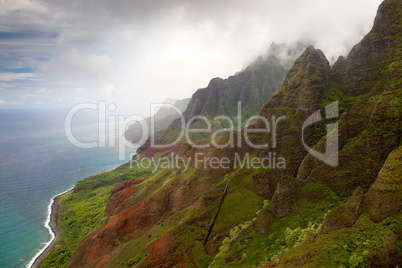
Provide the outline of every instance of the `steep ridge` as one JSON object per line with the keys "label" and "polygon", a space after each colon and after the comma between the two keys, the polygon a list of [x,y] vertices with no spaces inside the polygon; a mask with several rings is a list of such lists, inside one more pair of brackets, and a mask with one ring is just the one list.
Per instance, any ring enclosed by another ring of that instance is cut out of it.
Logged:
{"label": "steep ridge", "polygon": [[[318,162],[310,155],[304,161],[298,175],[299,180],[311,177],[320,178],[324,182],[343,194],[350,194],[358,185],[366,190],[372,185],[388,154],[400,143],[401,123],[401,86],[400,73],[402,62],[402,51],[401,32],[395,33],[395,29],[401,29],[401,19],[394,15],[400,13],[400,3],[386,0],[381,6],[372,31],[357,45],[353,48],[346,60],[340,58],[331,71],[331,87],[327,95],[329,100],[334,97],[340,99],[340,108],[346,110],[341,116],[338,122],[339,126],[339,166],[335,169],[329,167]],[[314,149],[320,151],[325,151],[326,138],[324,137]],[[381,28],[384,32],[378,32]]]}
{"label": "steep ridge", "polygon": [[[198,148],[183,142],[176,155],[188,160],[191,165],[160,169],[153,174],[131,176],[129,181],[123,182],[112,188],[107,210],[107,221],[83,239],[69,260],[68,267],[224,267],[228,266],[239,267],[364,267],[393,267],[401,263],[402,232],[401,169],[402,100],[401,59],[401,2],[397,0],[386,0],[380,6],[372,31],[351,51],[346,59],[342,58],[331,68],[323,53],[313,47],[308,47],[294,63],[282,85],[260,109],[260,118],[233,134],[235,146]],[[208,105],[208,94],[201,93],[197,98],[192,97],[186,116],[228,111],[224,97],[214,97],[214,107]],[[328,152],[330,159],[339,149],[339,162],[335,167],[324,163],[305,148],[302,141],[323,154],[334,136],[339,138],[337,146]],[[230,163],[227,168],[201,167],[195,159],[198,153],[206,157],[226,157]],[[276,156],[268,161],[273,165],[268,168],[256,167],[247,168],[237,159],[249,156],[261,157]],[[272,123],[270,129],[250,136],[248,145],[245,135],[248,130],[264,129],[264,118]],[[327,116],[303,129],[304,123],[318,110]],[[337,101],[339,108],[336,114],[328,114],[327,106]],[[222,88],[225,82],[215,78],[208,89]],[[221,136],[220,140],[222,144],[232,137],[230,132]],[[326,125],[338,123],[338,134],[333,126],[327,131]],[[128,176],[139,171],[135,168],[121,175]],[[257,98],[248,98],[249,103],[256,103]],[[254,147],[268,143],[267,149]],[[280,157],[286,161],[279,165]]]}
{"label": "steep ridge", "polygon": [[[272,43],[265,55],[259,57],[242,71],[226,79],[218,78],[212,79],[207,87],[197,90],[193,95],[183,115],[186,124],[191,119],[198,116],[202,116],[213,122],[211,128],[213,131],[220,129],[231,127],[227,120],[213,120],[215,117],[223,115],[233,120],[234,128],[239,128],[244,127],[244,122],[252,116],[257,115],[263,105],[281,85],[287,73],[304,48],[304,44],[298,44],[290,46]],[[180,135],[183,126],[181,120],[177,119],[155,142],[157,144],[167,144],[177,140]],[[140,153],[150,156],[155,153],[148,143],[138,149]],[[211,138],[208,133],[198,133],[191,136],[192,141],[199,141]],[[202,129],[207,127],[202,119],[190,122],[191,128]],[[241,113],[241,119],[242,125],[237,126],[239,113]],[[241,104],[241,109],[239,112],[238,105],[239,101]],[[167,150],[179,151],[171,147]]]}
{"label": "steep ridge", "polygon": [[[184,179],[178,177],[175,171],[173,174],[166,172],[156,179],[152,185],[153,191],[148,187],[144,189],[139,188],[132,190],[132,187],[128,190],[123,189],[119,191],[112,189],[112,195],[107,210],[109,218],[103,226],[84,240],[76,251],[85,257],[80,258],[74,253],[68,265],[72,267],[80,267],[99,259],[98,265],[104,264],[111,261],[112,256],[117,255],[122,249],[117,246],[123,244],[124,239],[134,239],[139,237],[133,233],[147,233],[157,221],[162,221],[166,226],[170,220],[169,218],[174,211],[180,211],[186,207],[193,206],[194,199],[183,198],[183,196],[201,196],[210,189],[208,186],[220,181],[218,179],[206,178],[200,183],[195,175],[193,179],[187,174]],[[173,189],[182,184],[187,185],[185,189],[180,189],[179,196],[175,198],[171,197]],[[129,193],[137,192],[135,199],[128,203]],[[178,199],[182,205],[169,203],[171,202],[177,202]],[[175,259],[172,255],[168,256],[171,261]],[[153,204],[164,204],[161,206],[154,207]],[[105,242],[101,244],[97,243],[100,240]],[[150,213],[155,216],[150,217]],[[191,183],[192,188],[188,187]],[[121,188],[120,184],[117,188]],[[180,197],[185,200],[180,200]],[[111,209],[114,207],[118,209]]]}
{"label": "steep ridge", "polygon": [[[352,233],[358,234],[353,239],[359,239],[370,236],[363,227],[376,229],[384,244],[380,251],[381,241],[365,241],[371,243],[367,248],[376,246],[377,253],[365,253],[355,241],[354,247],[355,253],[351,254],[348,265],[361,265],[367,260],[367,267],[393,267],[402,261],[400,248],[401,242],[400,224],[391,227],[388,233],[382,226],[401,218],[401,193],[398,181],[400,171],[396,166],[401,166],[400,156],[402,125],[402,86],[400,77],[402,56],[401,18],[401,1],[383,1],[379,9],[372,31],[350,52],[347,59],[340,58],[331,70],[330,79],[330,86],[324,99],[323,104],[340,99],[340,109],[344,111],[339,120],[339,164],[335,169],[317,160],[310,154],[305,158],[298,172],[298,179],[309,181],[319,180],[344,196],[348,196],[354,192],[348,203],[327,214],[318,236],[305,241],[302,245],[291,250],[279,260],[265,267],[285,267],[293,265],[302,266],[313,262],[322,266],[327,266],[320,259],[331,258],[322,249],[331,247],[336,248],[340,241],[349,241],[343,237]],[[329,134],[321,139],[313,149],[325,152],[325,145]],[[330,245],[331,239],[338,239],[338,243]]]}
{"label": "steep ridge", "polygon": [[[301,53],[300,48],[290,48],[285,44],[278,45],[273,42],[264,57],[261,56],[244,70],[237,74],[226,79],[216,78],[212,79],[207,87],[196,91],[193,95],[188,107],[185,112],[184,115],[187,120],[195,116],[202,115],[207,116],[212,118],[219,115],[225,115],[231,117],[237,115],[237,103],[241,101],[243,109],[246,113],[244,116],[250,116],[258,113],[262,106],[281,85],[286,74],[289,70],[297,56]],[[283,54],[290,54],[289,59],[286,61],[279,57]]]}
{"label": "steep ridge", "polygon": [[[165,225],[174,217],[183,210],[187,210],[200,213],[200,217],[195,215],[181,225],[174,228],[170,227],[171,231],[165,233],[163,240],[175,249],[168,249],[175,254],[166,255],[151,249],[150,255],[144,261],[147,265],[160,267],[160,265],[168,267],[182,261],[176,251],[181,251],[182,245],[177,239],[187,239],[181,235],[182,231],[187,235],[186,229],[190,226],[199,230],[199,238],[193,239],[201,246],[207,236],[208,229],[213,222],[210,222],[220,209],[219,205],[227,182],[221,180],[223,175],[229,171],[211,169],[195,169],[196,164],[192,162],[192,171],[181,175],[180,171],[165,171],[153,178],[150,186],[144,189],[134,187],[135,199],[129,198],[121,202],[118,210],[113,211],[104,225],[95,232],[83,240],[70,260],[69,267],[81,267],[93,261],[98,266],[107,265],[118,265],[118,260],[128,252],[131,243],[122,243],[126,239],[133,242],[140,239],[135,235],[140,229],[142,233],[154,232],[155,225]],[[305,80],[303,86],[314,85],[311,89],[305,88],[306,95],[312,96],[322,96],[329,75],[329,64],[322,53],[310,46],[295,63],[293,75],[289,75],[289,79],[300,76]],[[204,150],[196,150],[190,147],[183,147],[179,154],[189,159],[195,159],[195,153],[205,153],[211,155],[227,155],[233,160],[234,156],[225,149],[220,150],[212,148]],[[301,123],[308,115],[304,107],[296,109],[301,111],[300,116],[295,119],[295,123]],[[211,253],[216,250],[216,230],[208,241],[213,240],[207,247],[215,248]],[[239,195],[240,187],[229,191],[228,198]],[[254,197],[253,203],[263,199],[251,191],[245,190]],[[322,75],[324,77],[318,80],[310,80],[308,75]],[[318,107],[319,100],[311,104],[313,110]],[[232,178],[234,184],[236,180],[243,180],[242,176]],[[290,89],[294,90],[300,85],[289,85]],[[145,241],[157,244],[162,237],[155,241]],[[113,194],[111,200],[120,199]],[[240,153],[244,148],[235,149]],[[218,214],[217,222],[221,220]],[[165,236],[170,237],[166,242]],[[225,214],[229,208],[225,207]],[[146,243],[141,247],[147,247]],[[121,196],[127,194],[122,192]],[[290,168],[284,171],[289,172]],[[178,255],[176,259],[173,255]]]}
{"label": "steep ridge", "polygon": [[[402,147],[398,147],[388,157],[375,182],[365,195],[359,187],[348,203],[327,214],[319,233],[309,237],[300,245],[290,250],[279,259],[262,267],[291,267],[295,266],[306,267],[312,263],[322,267],[345,263],[340,260],[330,256],[331,253],[338,256],[346,255],[347,264],[351,266],[382,267],[398,267],[402,262],[401,241],[402,236],[400,221],[401,221],[402,197],[401,181]],[[363,244],[358,243],[363,240]],[[328,264],[328,260],[333,261]]]}

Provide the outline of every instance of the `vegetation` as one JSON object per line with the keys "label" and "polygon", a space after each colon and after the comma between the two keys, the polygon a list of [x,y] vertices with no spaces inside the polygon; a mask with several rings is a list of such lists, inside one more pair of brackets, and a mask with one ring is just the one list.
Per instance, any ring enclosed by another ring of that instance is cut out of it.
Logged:
{"label": "vegetation", "polygon": [[[233,159],[234,153],[264,156],[272,152],[286,158],[286,169],[249,169],[236,166],[229,170],[213,169],[196,169],[194,163],[184,174],[181,168],[161,170],[154,174],[147,170],[130,169],[128,164],[109,172],[96,175],[77,183],[74,192],[64,195],[60,204],[60,226],[63,238],[44,261],[42,267],[65,267],[69,260],[75,266],[130,267],[172,267],[176,266],[197,267],[250,267],[274,262],[280,267],[373,267],[380,265],[393,268],[402,260],[401,223],[401,160],[402,106],[400,50],[401,36],[396,30],[401,23],[393,13],[400,12],[400,0],[386,0],[381,6],[372,31],[352,50],[347,59],[341,58],[332,68],[322,52],[310,47],[298,58],[283,84],[264,105],[261,96],[276,89],[264,88],[264,81],[282,73],[281,69],[269,67],[262,58],[243,72],[226,80],[212,79],[208,88],[195,92],[185,116],[203,115],[211,117],[225,112],[235,119],[234,111],[239,96],[245,100],[247,112],[256,113],[251,107],[262,107],[259,115],[267,117],[287,115],[277,132],[278,147],[273,149],[232,148],[219,150],[212,148],[198,150],[183,143],[179,155],[189,160],[196,153],[203,153],[208,156],[224,156]],[[301,146],[301,128],[306,119],[318,109],[324,114],[326,105],[338,100],[339,109],[337,118],[325,119],[305,131],[306,140],[314,145],[313,149],[324,153],[328,135],[326,125],[337,122],[339,127],[339,164],[335,167],[321,163]],[[111,191],[117,183],[142,179],[138,184],[125,186],[109,199]],[[180,131],[174,123],[161,138],[161,142],[168,142]],[[269,133],[251,137],[256,142],[272,142],[273,137]],[[105,209],[108,202],[115,206],[112,215],[106,215]],[[156,148],[151,154],[160,158],[165,152]],[[198,143],[207,141],[209,135],[195,137]],[[216,122],[215,129],[226,127],[224,122]],[[205,124],[197,122],[191,126],[204,128]],[[225,143],[227,136],[221,135],[218,142]]]}
{"label": "vegetation", "polygon": [[352,228],[346,228],[334,231],[329,234],[324,235],[320,235],[313,241],[308,240],[301,245],[292,249],[289,253],[284,255],[283,260],[285,261],[298,256],[305,256],[308,254],[311,256],[309,260],[310,266],[327,267],[364,267],[370,255],[379,251],[383,245],[385,237],[390,230],[389,223],[396,220],[390,219],[386,222],[375,224],[370,220],[367,214],[363,214],[358,220]]}
{"label": "vegetation", "polygon": [[106,206],[109,200],[111,189],[119,182],[128,180],[139,179],[152,173],[148,170],[137,170],[131,169],[129,164],[125,164],[113,170],[96,174],[78,182],[74,188],[74,191],[62,195],[59,204],[58,216],[59,215],[58,223],[61,234],[61,239],[55,247],[47,256],[39,267],[66,267],[69,260],[73,252],[77,247],[79,243],[83,238],[97,229],[106,219]]}

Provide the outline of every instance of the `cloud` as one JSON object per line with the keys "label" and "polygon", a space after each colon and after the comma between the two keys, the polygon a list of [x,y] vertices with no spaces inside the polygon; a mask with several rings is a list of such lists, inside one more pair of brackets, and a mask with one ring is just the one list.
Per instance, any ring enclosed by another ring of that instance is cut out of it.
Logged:
{"label": "cloud", "polygon": [[57,32],[50,30],[55,28],[53,24],[55,17],[55,13],[48,9],[48,5],[44,1],[20,0],[4,0],[0,2],[0,39],[3,40],[19,38],[25,38],[40,37],[45,38],[57,36]]}
{"label": "cloud", "polygon": [[[340,54],[346,56],[349,51],[370,29],[380,0],[306,0],[302,1],[288,0],[223,0],[219,1],[157,0],[123,0],[117,1],[97,0],[75,1],[31,0],[2,0],[0,4],[0,67],[9,66],[14,68],[31,67],[35,74],[30,77],[0,74],[11,85],[15,85],[32,94],[40,94],[48,97],[49,102],[54,102],[56,97],[64,98],[64,103],[80,101],[96,101],[102,99],[126,105],[131,109],[144,111],[150,102],[161,101],[168,97],[179,98],[189,97],[196,89],[206,86],[212,77],[226,77],[242,69],[244,63],[265,52],[271,42],[307,42],[324,51],[330,61],[334,62]],[[14,90],[13,97],[18,99],[19,93],[10,86],[1,86],[6,90]]]}
{"label": "cloud", "polygon": [[106,96],[110,96],[115,92],[116,86],[114,84],[110,83],[106,84],[103,88],[103,95]]}
{"label": "cloud", "polygon": [[36,93],[41,94],[48,94],[58,92],[58,90],[56,89],[52,89],[42,88],[38,90],[37,89]]}
{"label": "cloud", "polygon": [[6,102],[5,101],[0,99],[0,105],[4,105]]}
{"label": "cloud", "polygon": [[[251,0],[246,2],[242,0],[200,1],[175,0],[169,1],[162,0],[144,1],[123,0],[118,2],[90,0],[69,6],[62,2],[48,1],[47,5],[52,9],[59,10],[63,9],[75,14],[73,25],[79,25],[83,27],[75,30],[89,31],[93,34],[118,34],[122,28],[138,38],[159,30],[163,28],[169,32],[177,30],[179,25],[174,25],[178,19],[184,27],[190,26],[195,32],[208,22],[216,28],[216,42],[220,43],[220,38],[232,41],[232,46],[239,49],[243,46],[256,47],[252,42],[261,41],[294,42],[303,39],[310,41],[322,47],[332,57],[339,54],[346,54],[352,44],[356,42],[369,30],[377,8],[382,0],[307,0],[303,1],[285,0]],[[163,25],[176,26],[169,29]],[[71,32],[64,34],[68,36]],[[96,9],[92,8],[96,5]]]}
{"label": "cloud", "polygon": [[0,14],[2,15],[6,15],[6,14],[15,12],[18,13],[20,12],[25,13],[37,13],[42,14],[46,12],[47,10],[46,5],[42,2],[38,1],[22,0],[4,0],[0,2],[1,9],[0,10]]}
{"label": "cloud", "polygon": [[16,80],[20,80],[32,78],[33,76],[33,74],[31,73],[18,73],[4,72],[0,72],[0,81],[9,82]]}
{"label": "cloud", "polygon": [[46,79],[50,79],[54,82],[65,84],[83,84],[96,85],[109,82],[114,76],[114,65],[112,60],[107,55],[96,55],[94,54],[87,56],[82,55],[74,48],[38,66],[37,71]]}

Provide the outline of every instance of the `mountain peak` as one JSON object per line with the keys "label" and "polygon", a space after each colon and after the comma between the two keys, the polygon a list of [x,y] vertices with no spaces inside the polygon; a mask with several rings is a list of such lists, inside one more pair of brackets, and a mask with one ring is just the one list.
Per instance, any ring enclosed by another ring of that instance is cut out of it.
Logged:
{"label": "mountain peak", "polygon": [[298,42],[298,43],[287,44],[285,43],[280,43],[278,44],[274,42],[272,42],[266,53],[263,55],[263,59],[266,60],[274,58],[289,69],[293,66],[294,62],[302,53],[307,46],[303,43]]}
{"label": "mountain peak", "polygon": [[164,100],[163,103],[166,104],[173,104],[171,105],[175,104],[176,100],[177,101],[179,100],[172,98],[168,98]]}
{"label": "mountain peak", "polygon": [[317,104],[323,95],[328,83],[328,79],[330,71],[330,66],[328,61],[322,51],[314,48],[313,46],[309,46],[295,62],[293,66],[288,73],[282,86],[271,98],[264,106],[261,113],[264,114],[264,109],[277,107],[278,106],[284,106],[289,108],[302,109],[303,111],[310,112],[317,108]]}
{"label": "mountain peak", "polygon": [[320,77],[325,77],[329,74],[330,68],[329,63],[322,51],[313,47],[314,46],[309,46],[295,62],[294,66],[289,72],[285,80],[284,85],[290,88],[298,88],[300,83],[303,81],[302,77],[307,77],[312,75],[316,75]]}
{"label": "mountain peak", "polygon": [[309,59],[309,57],[314,57],[319,58],[325,61],[327,61],[327,60],[324,54],[321,50],[317,49],[312,45],[309,45],[302,54],[300,58],[303,59]]}
{"label": "mountain peak", "polygon": [[347,59],[341,58],[335,63],[331,71],[331,79],[338,83],[344,85],[342,90],[346,95],[355,96],[365,94],[371,91],[374,85],[373,81],[378,81],[382,73],[377,70],[382,70],[389,64],[395,61],[400,61],[401,53],[400,55],[401,32],[402,32],[400,15],[402,10],[402,2],[399,0],[386,0],[379,6],[372,30],[357,44],[353,48],[348,55]]}
{"label": "mountain peak", "polygon": [[379,7],[374,23],[374,25],[372,29],[372,33],[382,34],[386,36],[392,35],[396,35],[402,32],[401,18],[402,8],[402,2],[399,0],[385,0]]}
{"label": "mountain peak", "polygon": [[287,49],[287,45],[285,43],[277,44],[274,42],[273,41],[265,54],[265,59],[268,56],[277,54],[283,50],[285,50]]}

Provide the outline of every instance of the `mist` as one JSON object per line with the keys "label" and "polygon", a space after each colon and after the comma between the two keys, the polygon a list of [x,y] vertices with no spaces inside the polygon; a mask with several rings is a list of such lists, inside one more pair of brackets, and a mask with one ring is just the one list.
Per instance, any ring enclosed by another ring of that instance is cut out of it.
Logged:
{"label": "mist", "polygon": [[372,26],[380,0],[312,0],[298,1],[286,0],[216,1],[186,1],[182,0],[166,1],[100,1],[96,0],[80,1],[55,1],[7,0],[0,3],[0,63],[0,107],[31,106],[64,106],[69,107],[82,102],[98,102],[102,100],[118,105],[117,112],[149,115],[149,103],[161,102],[167,98],[188,98],[199,88],[206,87],[213,76],[225,78],[239,71],[254,58],[265,53],[272,42],[292,44],[299,42],[313,45],[324,52],[331,64],[341,55],[346,56],[353,46],[366,35]]}

